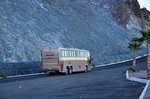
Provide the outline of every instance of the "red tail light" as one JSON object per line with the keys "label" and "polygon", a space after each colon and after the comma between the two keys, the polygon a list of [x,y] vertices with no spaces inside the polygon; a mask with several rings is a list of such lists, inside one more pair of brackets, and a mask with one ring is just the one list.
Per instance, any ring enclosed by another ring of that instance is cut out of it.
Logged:
{"label": "red tail light", "polygon": [[60,64],[58,62],[57,67],[59,70],[60,68]]}

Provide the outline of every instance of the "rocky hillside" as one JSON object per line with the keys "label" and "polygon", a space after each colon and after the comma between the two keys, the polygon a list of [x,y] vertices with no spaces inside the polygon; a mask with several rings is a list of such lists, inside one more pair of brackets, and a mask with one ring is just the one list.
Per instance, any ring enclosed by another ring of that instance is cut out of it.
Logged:
{"label": "rocky hillside", "polygon": [[41,53],[40,52],[42,47],[51,46],[71,47],[76,48],[86,49],[90,50],[90,51],[94,58],[96,63],[100,64],[122,60],[130,57],[130,52],[127,47],[129,40],[132,36],[127,29],[138,29],[142,27],[139,20],[141,17],[139,6],[137,0],[0,0],[0,62],[21,62],[36,61],[40,61],[40,57]]}
{"label": "rocky hillside", "polygon": [[126,28],[130,30],[133,29],[138,29],[136,30],[140,29],[141,26],[140,21],[141,17],[140,8],[139,2],[138,4],[137,0],[119,0],[120,3],[119,4],[117,8],[116,6],[115,12],[114,14],[118,23],[124,26],[124,28]]}
{"label": "rocky hillside", "polygon": [[150,29],[150,10],[149,12],[146,8],[142,8],[141,11],[142,19],[142,23],[144,27],[142,28]]}

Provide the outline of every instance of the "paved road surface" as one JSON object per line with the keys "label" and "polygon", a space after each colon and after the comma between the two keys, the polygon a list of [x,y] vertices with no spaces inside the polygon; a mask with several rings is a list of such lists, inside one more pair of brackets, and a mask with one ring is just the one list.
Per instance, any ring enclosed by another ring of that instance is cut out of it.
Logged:
{"label": "paved road surface", "polygon": [[[1,79],[0,84],[0,99],[138,99],[138,98],[142,91],[144,87],[144,84],[129,81],[125,79],[125,72],[130,65],[131,67],[131,61],[126,63],[110,66],[110,68],[106,67],[107,68],[98,68],[87,73],[82,73],[74,74],[70,76],[63,75],[51,76],[47,76],[37,77],[22,79],[21,78],[17,79],[2,81]],[[138,61],[139,68],[146,68],[143,66],[147,63],[145,63],[145,58],[141,59]],[[115,67],[116,68],[111,68],[111,67]]]}

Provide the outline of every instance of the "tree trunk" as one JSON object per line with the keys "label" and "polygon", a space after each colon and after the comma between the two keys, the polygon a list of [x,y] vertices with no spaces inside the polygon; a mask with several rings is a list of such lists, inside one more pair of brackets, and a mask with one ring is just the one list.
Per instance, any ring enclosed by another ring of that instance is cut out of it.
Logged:
{"label": "tree trunk", "polygon": [[150,50],[149,46],[150,46],[148,43],[147,46],[147,78],[150,79]]}
{"label": "tree trunk", "polygon": [[133,66],[136,70],[136,50],[134,50],[133,62]]}

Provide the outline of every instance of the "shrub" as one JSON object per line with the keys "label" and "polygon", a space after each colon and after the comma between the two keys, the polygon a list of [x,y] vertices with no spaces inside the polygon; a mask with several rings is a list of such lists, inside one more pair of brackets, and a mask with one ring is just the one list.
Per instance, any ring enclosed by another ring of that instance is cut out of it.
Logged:
{"label": "shrub", "polygon": [[97,65],[93,64],[91,65],[94,67]]}
{"label": "shrub", "polygon": [[8,77],[7,76],[5,73],[1,72],[0,73],[0,77],[4,78]]}
{"label": "shrub", "polygon": [[133,67],[131,67],[127,69],[129,70],[127,71],[131,72],[135,72],[137,70]]}

